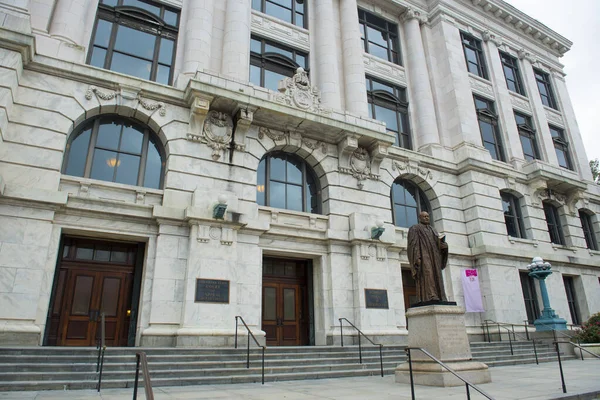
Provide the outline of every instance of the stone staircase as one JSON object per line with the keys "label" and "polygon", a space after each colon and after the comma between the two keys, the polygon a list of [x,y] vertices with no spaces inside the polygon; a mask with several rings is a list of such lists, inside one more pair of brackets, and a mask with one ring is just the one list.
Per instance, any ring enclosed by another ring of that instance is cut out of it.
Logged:
{"label": "stone staircase", "polygon": [[[246,350],[221,348],[108,348],[105,355],[102,382],[102,388],[132,387],[135,375],[135,352],[146,351],[153,386],[173,386],[230,383],[261,382],[261,352],[255,348],[250,351],[250,368],[246,369]],[[6,347],[0,349],[0,391],[87,389],[96,387],[98,376],[96,372],[97,350],[92,348],[43,347],[27,348]],[[274,381],[380,375],[379,349],[375,347],[363,347],[363,364],[358,364],[358,346],[336,347],[275,347],[267,348],[265,354],[265,381],[270,382]],[[508,341],[487,343],[472,343],[473,358],[491,366],[535,363],[531,343],[513,342],[514,355],[511,355]],[[383,350],[384,375],[393,374],[396,366],[406,361],[404,346],[385,346]],[[539,362],[556,361],[556,355],[550,347],[538,345]]]}

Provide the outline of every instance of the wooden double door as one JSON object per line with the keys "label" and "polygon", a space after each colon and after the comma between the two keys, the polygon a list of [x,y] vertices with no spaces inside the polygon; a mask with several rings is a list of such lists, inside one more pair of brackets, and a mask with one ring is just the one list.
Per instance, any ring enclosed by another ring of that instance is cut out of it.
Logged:
{"label": "wooden double door", "polygon": [[59,270],[54,287],[46,344],[64,346],[94,346],[101,335],[101,317],[104,312],[105,344],[109,346],[127,346],[131,312],[133,285],[137,246],[118,243],[100,242],[83,239],[67,239],[62,250],[62,255],[59,265]]}
{"label": "wooden double door", "polygon": [[263,262],[262,316],[262,330],[266,332],[266,346],[296,346],[309,344],[309,323],[310,317],[308,297],[308,270],[307,261],[271,259],[265,258]]}

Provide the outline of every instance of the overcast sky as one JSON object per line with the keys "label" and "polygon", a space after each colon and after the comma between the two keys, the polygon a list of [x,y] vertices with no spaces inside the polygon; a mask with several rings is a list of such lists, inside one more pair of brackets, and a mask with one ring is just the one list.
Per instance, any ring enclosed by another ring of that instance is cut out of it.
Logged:
{"label": "overcast sky", "polygon": [[559,60],[565,65],[566,81],[586,150],[587,158],[591,159],[600,158],[600,41],[600,0],[503,0],[541,22],[556,32],[573,42],[573,47]]}

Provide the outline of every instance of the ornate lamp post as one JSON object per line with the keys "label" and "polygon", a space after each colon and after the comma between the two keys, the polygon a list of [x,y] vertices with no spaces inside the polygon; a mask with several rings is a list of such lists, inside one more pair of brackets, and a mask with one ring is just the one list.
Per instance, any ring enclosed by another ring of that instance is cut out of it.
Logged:
{"label": "ornate lamp post", "polygon": [[540,257],[534,257],[531,264],[528,267],[530,276],[538,280],[543,302],[543,310],[539,318],[538,317],[534,322],[537,331],[566,330],[566,320],[559,317],[551,307],[547,289],[545,282],[546,277],[552,274],[550,263],[546,262]]}

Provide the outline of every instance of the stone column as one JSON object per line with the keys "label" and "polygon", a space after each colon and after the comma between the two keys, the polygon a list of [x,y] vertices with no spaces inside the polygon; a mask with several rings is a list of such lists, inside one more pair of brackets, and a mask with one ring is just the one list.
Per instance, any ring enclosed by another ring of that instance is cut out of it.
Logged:
{"label": "stone column", "polygon": [[315,33],[315,39],[317,70],[317,83],[318,87],[321,92],[321,101],[324,106],[337,110],[341,110],[340,89],[340,82],[335,35],[335,29],[336,25],[334,18],[332,0],[319,0],[314,3],[314,12],[316,16]]}
{"label": "stone column", "polygon": [[542,160],[552,165],[557,166],[558,162],[549,129],[545,109],[541,99],[539,91],[533,71],[533,67],[532,63],[536,62],[535,58],[523,50],[520,50],[518,54],[523,66],[524,83],[531,102],[532,110],[532,119],[536,127],[536,139],[538,144],[538,148]]}
{"label": "stone column", "polygon": [[413,121],[416,143],[420,149],[424,146],[440,146],[440,140],[432,92],[421,32],[420,24],[424,19],[419,12],[409,8],[404,15],[404,32],[406,40],[405,59],[408,62],[406,66],[410,84],[409,88],[410,92],[410,98],[409,100],[417,112],[413,114],[414,118]]}
{"label": "stone column", "polygon": [[88,10],[97,8],[97,0],[93,1],[81,0],[58,0],[53,15],[50,28],[51,35],[65,40],[83,47],[87,47],[87,43],[84,43],[84,35],[86,24],[82,23],[87,20]]}
{"label": "stone column", "polygon": [[186,17],[185,26],[183,34],[184,47],[183,64],[181,72],[184,74],[194,74],[198,71],[206,70],[210,68],[213,19],[213,0],[185,0],[183,8],[186,12]]}
{"label": "stone column", "polygon": [[238,80],[245,81],[249,80],[250,35],[251,13],[251,4],[249,0],[227,0],[223,46],[221,73],[225,75]]}
{"label": "stone column", "polygon": [[365,71],[363,58],[363,50],[358,21],[358,12],[356,0],[340,0],[340,20],[342,43],[342,48],[345,97],[345,106],[347,111],[360,116],[368,117],[368,111],[365,78]]}

